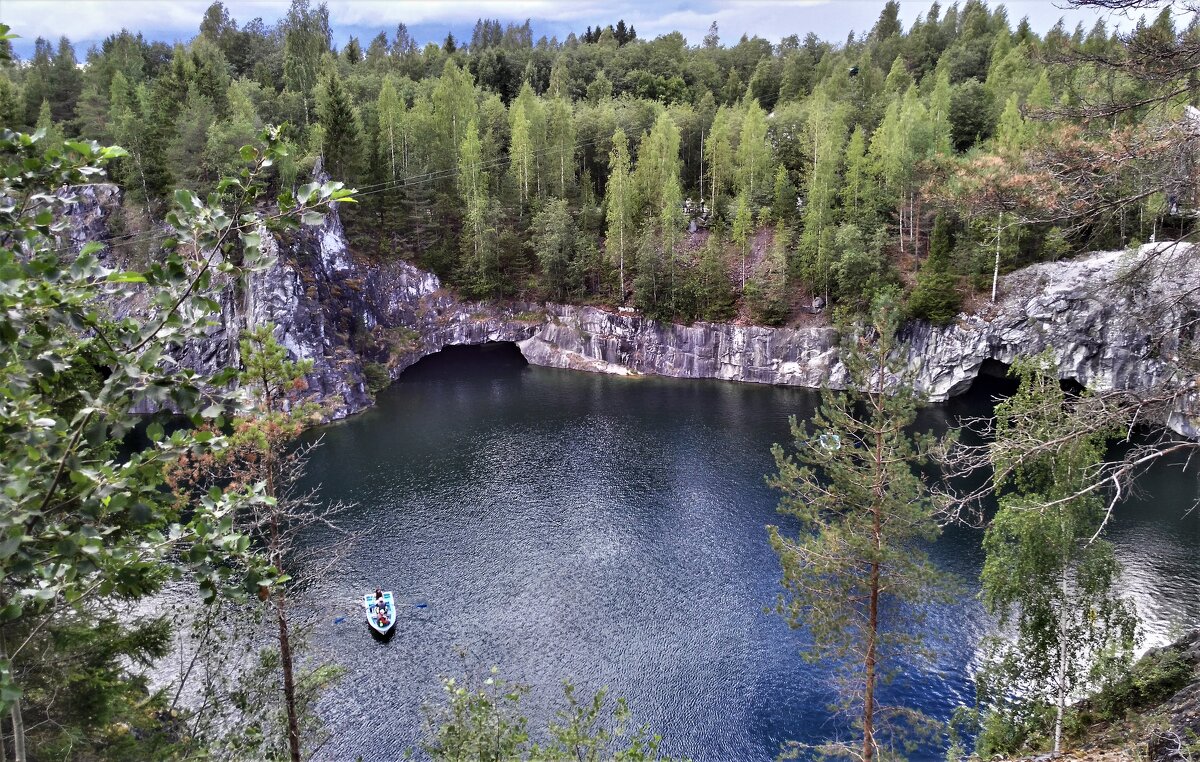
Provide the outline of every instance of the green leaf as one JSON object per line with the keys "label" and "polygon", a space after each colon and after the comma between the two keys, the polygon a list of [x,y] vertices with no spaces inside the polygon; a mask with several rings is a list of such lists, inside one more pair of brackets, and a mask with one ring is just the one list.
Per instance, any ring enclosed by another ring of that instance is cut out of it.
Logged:
{"label": "green leaf", "polygon": [[146,431],[147,437],[153,442],[160,442],[164,436],[164,431],[163,427],[159,422],[155,421],[148,425]]}
{"label": "green leaf", "polygon": [[174,196],[176,204],[186,209],[198,209],[202,205],[199,199],[190,191],[186,189],[176,189]]}
{"label": "green leaf", "polygon": [[146,276],[142,273],[131,271],[120,271],[111,273],[106,278],[107,282],[114,283],[147,283]]}
{"label": "green leaf", "polygon": [[315,226],[323,224],[325,219],[325,215],[318,212],[308,211],[303,214],[301,220],[304,225]]}

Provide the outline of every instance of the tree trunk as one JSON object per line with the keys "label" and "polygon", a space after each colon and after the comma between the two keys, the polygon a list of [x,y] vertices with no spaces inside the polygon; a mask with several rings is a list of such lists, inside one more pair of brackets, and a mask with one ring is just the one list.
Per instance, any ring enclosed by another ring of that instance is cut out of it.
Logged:
{"label": "tree trunk", "polygon": [[289,752],[292,762],[301,762],[300,736],[298,722],[293,668],[288,623],[285,610],[286,596],[281,592],[277,598],[277,617],[279,633],[279,643],[284,682],[284,690],[287,714]]}
{"label": "tree trunk", "polygon": [[1067,585],[1067,568],[1064,564],[1061,573],[1061,583],[1063,598],[1063,606],[1059,613],[1059,660],[1056,691],[1056,715],[1053,747],[1052,752],[1055,757],[1060,756],[1062,749],[1062,736],[1063,722],[1067,697],[1067,681],[1066,677],[1068,658],[1068,650],[1066,640],[1066,615]]}
{"label": "tree trunk", "polygon": [[996,245],[995,260],[991,298],[991,303],[995,304],[997,293],[1001,251],[1001,232],[1002,212],[997,216],[996,235]]}
{"label": "tree trunk", "polygon": [[25,730],[21,708],[20,699],[18,698],[13,701],[10,712],[13,735],[13,748],[14,762],[26,762],[27,758],[25,744]]}
{"label": "tree trunk", "polygon": [[[880,584],[880,569],[878,563],[871,563],[870,581],[870,592],[868,640],[865,668],[865,683],[863,717],[863,725],[864,733],[862,759],[866,762],[873,760],[876,746],[874,735],[873,718],[875,707],[874,689],[876,680],[878,607]],[[877,512],[874,525],[878,534],[880,524]]]}
{"label": "tree trunk", "polygon": [[[875,432],[874,453],[875,482],[873,486],[872,525],[872,543],[876,555],[871,561],[869,579],[869,606],[864,684],[863,728],[864,732],[862,758],[864,762],[873,762],[876,748],[874,733],[875,692],[879,617],[879,599],[881,587],[881,564],[879,555],[882,545],[883,527],[882,514],[887,474],[887,466],[884,450],[884,431],[878,428]],[[881,407],[884,390],[884,366],[876,368],[872,404],[877,408]]]}
{"label": "tree trunk", "polygon": [[746,281],[746,249],[748,244],[743,244],[742,248],[741,265],[741,290],[744,295]]}
{"label": "tree trunk", "polygon": [[624,239],[624,229],[622,225],[619,235],[619,254],[620,286],[620,304],[624,305],[626,296],[625,275],[625,267],[624,256],[625,252]]}
{"label": "tree trunk", "polygon": [[[276,595],[276,609],[280,657],[283,674],[283,686],[287,719],[289,754],[291,762],[301,762],[300,734],[290,638],[286,607],[286,592],[281,586]],[[270,548],[271,560],[276,570],[282,573],[283,552],[280,525],[280,507],[272,507],[270,523]],[[276,465],[273,454],[266,461],[266,492],[268,496],[278,499],[275,476]],[[268,391],[266,400],[268,410],[275,409]],[[270,388],[264,382],[264,389]]]}
{"label": "tree trunk", "polygon": [[[10,716],[12,728],[13,744],[13,756],[14,762],[26,762],[27,758],[25,743],[25,730],[19,697],[14,699],[10,711]],[[0,633],[0,659],[8,659],[6,638]],[[2,737],[0,737],[0,755],[7,759],[7,755],[4,751]],[[7,604],[7,598],[3,603]]]}

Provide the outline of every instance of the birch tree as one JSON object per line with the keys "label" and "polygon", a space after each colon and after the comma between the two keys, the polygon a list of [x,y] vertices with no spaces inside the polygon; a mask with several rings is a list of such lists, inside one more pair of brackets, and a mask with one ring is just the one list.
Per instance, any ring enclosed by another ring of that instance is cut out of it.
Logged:
{"label": "birch tree", "polygon": [[619,272],[620,303],[624,303],[625,297],[628,292],[626,282],[626,256],[633,243],[633,205],[628,142],[624,131],[618,127],[612,138],[613,147],[610,156],[610,173],[607,184],[606,237],[606,249],[611,259],[615,259]]}
{"label": "birch tree", "polygon": [[1015,430],[1045,440],[1057,439],[1073,404],[1061,389],[1050,354],[1014,364],[1022,383],[1017,393],[996,409],[996,470],[1007,475],[995,485],[1001,492],[1000,507],[984,536],[985,563],[981,576],[983,601],[1001,628],[1012,627],[1014,638],[993,638],[989,645],[989,664],[980,681],[981,698],[990,705],[977,746],[982,755],[1016,750],[1048,728],[1041,727],[1042,706],[1052,707],[1051,751],[1057,756],[1063,749],[1063,727],[1068,705],[1084,691],[1099,686],[1106,672],[1130,659],[1136,620],[1131,604],[1116,592],[1120,568],[1110,543],[1099,537],[1105,516],[1105,499],[1095,492],[1079,494],[1105,456],[1108,438],[1103,430],[1060,442],[1056,449],[1014,466],[1003,461],[1008,448],[1002,443]]}
{"label": "birch tree", "polygon": [[773,163],[772,150],[767,138],[767,128],[765,115],[757,100],[751,100],[743,118],[736,154],[738,186],[741,192],[745,192],[752,201],[760,201],[768,192]]}
{"label": "birch tree", "polygon": [[709,176],[710,198],[710,208],[716,213],[718,199],[729,187],[733,177],[735,152],[734,147],[735,113],[731,107],[722,105],[718,109],[709,133],[704,143]]}

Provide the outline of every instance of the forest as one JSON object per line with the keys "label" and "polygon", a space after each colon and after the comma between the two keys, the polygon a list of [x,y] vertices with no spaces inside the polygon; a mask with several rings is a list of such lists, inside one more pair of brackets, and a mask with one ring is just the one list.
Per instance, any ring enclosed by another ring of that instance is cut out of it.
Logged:
{"label": "forest", "polygon": [[[885,4],[873,28],[835,43],[790,33],[776,45],[758,37],[723,43],[715,21],[703,40],[689,42],[676,32],[645,41],[621,20],[560,39],[535,38],[530,26],[480,19],[470,39],[419,46],[402,24],[366,42],[353,38],[335,49],[326,8],[297,0],[278,24],[239,23],[214,2],[190,43],[172,47],[128,31],[110,36],[79,61],[69,40],[37,40],[34,56],[0,73],[0,123],[122,145],[129,153],[111,171],[127,192],[120,230],[135,243],[160,217],[174,187],[206,192],[240,164],[238,150],[266,124],[282,124],[290,158],[279,166],[272,182],[289,188],[307,180],[320,156],[324,172],[358,190],[360,204],[343,212],[353,246],[362,256],[404,258],[435,272],[467,297],[538,299],[635,306],[650,316],[684,322],[740,319],[778,325],[831,305],[838,316],[860,313],[877,291],[904,290],[909,315],[945,324],[1000,273],[1034,262],[1150,240],[1160,228],[1183,225],[1169,178],[1103,218],[1087,216],[1071,193],[1077,177],[1058,160],[1106,129],[1135,122],[1133,113],[1097,121],[1089,108],[1102,101],[1136,101],[1152,83],[1101,66],[1122,50],[1116,30],[1055,27],[1040,35],[1026,22],[976,0],[943,8],[936,2],[905,31],[895,1]],[[1133,32],[1148,47],[1194,31],[1176,29],[1169,6]],[[1114,198],[1136,184],[1116,160],[1105,169],[1104,187]],[[1081,51],[1083,64],[1061,61],[1065,49]],[[1046,153],[1040,166],[1022,151],[1036,146]]]}
{"label": "forest", "polygon": [[[672,321],[839,325],[849,390],[823,390],[823,404],[772,451],[781,524],[762,531],[780,565],[775,614],[809,635],[799,650],[836,671],[848,737],[783,747],[781,754],[875,760],[935,751],[952,759],[1064,750],[1097,724],[1114,723],[1196,679],[1196,665],[1175,657],[1136,667],[1137,621],[1107,529],[1114,507],[1150,463],[1195,452],[1196,444],[1144,425],[1189,410],[1197,381],[1194,317],[1148,388],[1090,394],[1059,384],[1051,354],[1014,361],[1018,390],[998,405],[981,438],[913,433],[921,398],[901,383],[902,324],[914,319],[941,325],[997,299],[999,275],[1032,263],[1190,236],[1194,214],[1200,25],[1179,28],[1170,6],[1123,29],[1038,29],[978,0],[930,8],[905,30],[896,1],[886,3],[872,29],[831,42],[810,34],[723,42],[715,22],[699,42],[671,33],[647,41],[621,18],[560,39],[534,38],[533,26],[479,19],[470,38],[418,45],[404,26],[335,47],[327,6],[295,0],[279,23],[238,22],[216,1],[188,44],[167,45],[126,30],[79,56],[69,39],[37,40],[30,60],[15,57],[7,25],[0,27],[0,496],[0,750],[14,759],[301,759],[318,755],[329,735],[315,703],[345,670],[307,649],[302,592],[338,556],[335,542],[302,559],[297,538],[316,527],[336,528],[338,509],[302,487],[320,409],[303,397],[312,361],[293,356],[268,324],[244,328],[228,367],[188,368],[187,349],[211,338],[229,296],[272,263],[263,238],[312,230],[337,208],[355,257],[413,262],[468,299],[586,303]],[[430,709],[419,750],[434,759],[661,759],[659,736],[631,722],[628,705],[566,685],[546,728],[531,731],[519,702],[529,689],[493,673],[443,681],[443,703]],[[979,602],[998,629],[981,640],[975,697],[947,718],[885,703],[883,686],[904,676],[897,657],[928,652],[911,625],[958,594],[958,583],[924,551],[952,523],[982,530]],[[80,189],[112,179],[123,189],[105,240],[64,247]],[[1144,0],[1076,0],[1078,5],[1145,10]],[[176,682],[154,683],[155,669],[178,656]],[[146,612],[184,585],[187,603]],[[956,476],[974,485],[955,496],[944,486]]]}

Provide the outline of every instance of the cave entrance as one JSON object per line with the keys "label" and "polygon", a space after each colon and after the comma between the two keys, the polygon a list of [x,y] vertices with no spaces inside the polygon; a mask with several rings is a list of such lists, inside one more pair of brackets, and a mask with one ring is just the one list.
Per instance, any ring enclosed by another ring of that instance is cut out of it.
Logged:
{"label": "cave entrance", "polygon": [[[1016,392],[1019,386],[1019,380],[1009,375],[1011,365],[991,358],[983,361],[976,377],[969,389],[969,393],[974,394],[984,395],[990,398],[1002,398],[1010,396]],[[1072,377],[1060,379],[1060,386],[1064,392],[1072,396],[1082,394],[1087,389],[1079,381]]]}
{"label": "cave entrance", "polygon": [[529,365],[515,342],[488,342],[476,345],[447,345],[440,350],[421,359],[402,372],[396,380],[400,383],[437,383],[450,379],[477,378],[481,377],[504,378],[521,374]]}
{"label": "cave entrance", "polygon": [[968,393],[974,395],[978,395],[988,398],[1001,398],[1010,396],[1017,391],[1019,385],[1018,380],[1009,376],[1010,365],[994,359],[985,359],[981,365],[976,377],[969,388]]}

